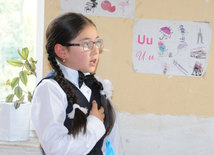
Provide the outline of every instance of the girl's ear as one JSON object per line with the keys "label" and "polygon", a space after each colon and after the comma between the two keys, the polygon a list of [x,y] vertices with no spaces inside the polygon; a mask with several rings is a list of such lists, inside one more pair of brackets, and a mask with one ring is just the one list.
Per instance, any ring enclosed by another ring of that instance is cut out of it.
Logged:
{"label": "girl's ear", "polygon": [[62,44],[56,44],[54,47],[55,52],[57,56],[63,60],[67,59],[66,58],[67,52],[67,48],[66,47],[61,45]]}

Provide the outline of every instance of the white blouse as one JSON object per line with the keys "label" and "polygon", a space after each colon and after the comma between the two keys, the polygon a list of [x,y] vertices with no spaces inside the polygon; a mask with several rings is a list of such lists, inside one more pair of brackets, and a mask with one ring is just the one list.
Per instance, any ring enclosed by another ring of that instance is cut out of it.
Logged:
{"label": "white blouse", "polygon": [[[68,135],[68,129],[64,125],[64,121],[66,117],[67,99],[66,94],[55,80],[51,79],[45,79],[39,84],[35,90],[32,102],[32,113],[31,111],[32,118],[32,122],[40,142],[46,154],[47,155],[84,155],[90,152],[97,142],[103,136],[105,132],[105,128],[103,122],[95,116],[91,115],[87,116],[87,121],[86,134],[80,133],[74,138],[72,135]],[[109,139],[114,150],[116,155],[123,155],[122,146],[120,140],[119,130],[117,120],[113,128],[111,133],[105,138],[102,149],[103,153],[105,152],[105,143],[107,139]],[[75,70],[66,67],[59,63],[60,68],[61,68],[66,79],[67,79],[71,82],[78,88],[78,72]],[[90,100],[91,92],[90,88],[83,84],[80,90],[87,99],[88,101]]]}

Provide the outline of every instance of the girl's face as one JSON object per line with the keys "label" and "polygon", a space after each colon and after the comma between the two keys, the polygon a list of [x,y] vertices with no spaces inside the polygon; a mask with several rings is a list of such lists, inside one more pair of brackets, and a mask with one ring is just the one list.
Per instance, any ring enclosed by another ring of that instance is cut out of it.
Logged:
{"label": "girl's face", "polygon": [[[92,73],[95,72],[96,67],[98,63],[99,57],[99,49],[94,45],[92,50],[83,50],[83,47],[81,46],[71,46],[66,49],[68,49],[67,52],[66,60],[64,64],[66,66],[73,69],[78,70],[84,73],[88,72]],[[77,37],[69,42],[69,43],[74,44],[82,44],[83,42],[96,41],[98,38],[97,30],[92,24],[85,26],[85,28],[81,31]]]}

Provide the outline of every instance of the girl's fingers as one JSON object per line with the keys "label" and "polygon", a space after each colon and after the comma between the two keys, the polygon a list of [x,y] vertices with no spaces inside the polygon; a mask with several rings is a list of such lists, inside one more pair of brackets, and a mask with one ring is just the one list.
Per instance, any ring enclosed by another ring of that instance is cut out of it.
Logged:
{"label": "girl's fingers", "polygon": [[104,113],[104,108],[101,106],[99,110],[101,113]]}
{"label": "girl's fingers", "polygon": [[98,107],[96,106],[98,106],[96,101],[94,99],[92,102],[92,109],[97,110],[98,110]]}

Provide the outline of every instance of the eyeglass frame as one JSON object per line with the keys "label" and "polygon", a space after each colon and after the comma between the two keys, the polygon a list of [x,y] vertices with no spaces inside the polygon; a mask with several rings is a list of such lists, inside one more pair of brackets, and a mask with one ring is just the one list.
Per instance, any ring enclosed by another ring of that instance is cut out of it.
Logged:
{"label": "eyeglass frame", "polygon": [[[94,43],[92,44],[94,45],[100,50],[104,49],[103,48],[103,41],[104,43],[103,39],[98,39],[94,41],[89,41],[87,42],[87,41],[80,43],[64,43],[61,45],[66,46],[78,46],[82,47],[84,51],[93,50],[94,46],[92,46],[92,48],[91,50],[88,45],[88,48],[89,49],[84,49],[84,43]],[[101,47],[100,48],[96,45],[97,41],[101,41]]]}

